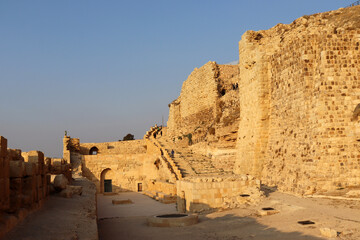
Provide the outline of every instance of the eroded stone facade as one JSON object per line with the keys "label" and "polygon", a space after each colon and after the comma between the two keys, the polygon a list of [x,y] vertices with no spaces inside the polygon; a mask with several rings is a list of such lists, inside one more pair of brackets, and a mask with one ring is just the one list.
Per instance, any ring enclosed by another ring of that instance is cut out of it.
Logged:
{"label": "eroded stone facade", "polygon": [[[175,141],[184,135],[193,134],[193,143],[190,147],[194,152],[206,155],[214,159],[214,166],[230,165],[236,174],[249,174],[259,179],[265,184],[277,187],[283,191],[299,194],[328,193],[338,188],[353,188],[360,187],[359,128],[358,118],[353,118],[355,107],[360,103],[359,82],[360,7],[355,7],[301,17],[289,25],[279,24],[271,29],[257,32],[251,31],[246,32],[239,43],[239,65],[229,66],[231,74],[219,79],[222,71],[228,71],[221,65],[211,62],[194,71],[184,83],[180,97],[170,104],[168,131]],[[234,91],[221,91],[221,85],[234,86]],[[224,113],[230,116],[230,121],[223,117]],[[203,135],[197,133],[197,128],[201,130]]]}
{"label": "eroded stone facade", "polygon": [[240,104],[241,112],[238,141],[237,173],[249,173],[262,179],[264,183],[278,186],[281,190],[303,194],[333,190],[340,187],[355,187],[360,185],[359,170],[360,157],[356,133],[358,122],[352,120],[353,111],[359,102],[359,66],[360,56],[359,51],[360,31],[356,23],[350,24],[354,16],[358,16],[359,7],[301,17],[289,25],[278,25],[267,31],[247,32],[239,43],[240,91]]}

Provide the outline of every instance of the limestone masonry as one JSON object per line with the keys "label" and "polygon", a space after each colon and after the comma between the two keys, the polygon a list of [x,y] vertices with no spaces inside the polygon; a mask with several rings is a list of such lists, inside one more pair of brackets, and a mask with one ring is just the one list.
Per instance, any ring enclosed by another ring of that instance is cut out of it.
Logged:
{"label": "limestone masonry", "polygon": [[180,96],[169,105],[169,115],[167,126],[154,126],[139,140],[93,143],[81,143],[80,139],[65,135],[63,139],[63,159],[46,158],[42,152],[36,151],[25,152],[7,148],[7,140],[0,136],[0,236],[10,229],[30,211],[39,208],[53,186],[60,188],[51,182],[51,174],[65,183],[60,195],[68,197],[81,188],[66,187],[66,183],[71,181],[73,176],[84,176],[95,184],[97,192],[106,195],[126,191],[140,192],[164,203],[176,203],[178,212],[202,212],[215,209],[229,209],[257,203],[264,197],[263,189],[275,189],[297,195],[342,195],[345,199],[360,187],[360,6],[302,17],[287,25],[279,24],[268,30],[246,32],[239,43],[239,62],[235,65],[221,65],[211,61],[194,70],[183,84]]}
{"label": "limestone masonry", "polygon": [[360,8],[359,6],[330,12],[301,17],[288,25],[280,24],[268,30],[255,32],[251,31],[246,32],[239,43],[239,63],[235,65],[221,65],[212,61],[194,70],[183,84],[180,96],[169,105],[168,127],[152,127],[143,140],[102,143],[80,143],[80,139],[64,137],[64,159],[72,162],[73,170],[92,180],[97,186],[99,192],[141,191],[155,199],[166,202],[177,201],[179,211],[202,211],[214,208],[230,208],[245,203],[256,202],[262,195],[260,191],[261,184],[298,195],[325,194],[330,195],[338,188],[360,188],[359,115],[354,109],[360,104],[359,79]]}

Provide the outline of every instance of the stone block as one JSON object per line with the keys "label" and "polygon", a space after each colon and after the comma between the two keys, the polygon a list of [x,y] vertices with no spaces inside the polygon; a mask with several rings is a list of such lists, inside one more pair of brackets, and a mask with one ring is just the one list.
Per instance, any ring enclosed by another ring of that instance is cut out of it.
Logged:
{"label": "stone block", "polygon": [[47,175],[43,175],[41,176],[42,180],[43,192],[43,197],[45,198],[48,194],[47,195],[48,191],[48,188]]}
{"label": "stone block", "polygon": [[36,175],[37,188],[41,188],[43,183],[41,175]]}
{"label": "stone block", "polygon": [[25,176],[33,176],[37,174],[37,165],[34,163],[28,162],[23,163],[25,164]]}
{"label": "stone block", "polygon": [[42,200],[44,198],[43,195],[43,188],[42,187],[38,187],[36,190],[37,194],[37,200],[38,202]]}
{"label": "stone block", "polygon": [[44,160],[44,164],[48,166],[51,166],[52,162],[52,159],[48,157],[47,156]]}
{"label": "stone block", "polygon": [[5,158],[7,154],[7,139],[2,136],[0,136],[0,158]]}
{"label": "stone block", "polygon": [[30,207],[35,201],[35,193],[36,189],[35,178],[31,176],[30,177],[26,177],[22,178],[22,192],[23,196],[22,201],[22,207]]}
{"label": "stone block", "polygon": [[5,174],[4,171],[5,173],[4,164],[4,158],[0,157],[0,180],[2,177],[3,179]]}
{"label": "stone block", "polygon": [[9,178],[5,178],[3,179],[4,183],[4,187],[3,200],[3,209],[8,209],[10,205],[10,180]]}
{"label": "stone block", "polygon": [[4,189],[6,188],[6,183],[4,178],[0,178],[0,210],[2,210],[6,209],[6,204],[7,206],[6,201],[7,199],[6,194],[9,194],[9,190]]}
{"label": "stone block", "polygon": [[66,186],[69,182],[67,178],[62,174],[58,175],[54,178],[54,185],[55,189],[56,189],[60,191],[66,188]]}
{"label": "stone block", "polygon": [[336,230],[328,228],[321,228],[319,229],[320,231],[322,236],[329,238],[336,238],[337,236],[338,235]]}
{"label": "stone block", "polygon": [[14,212],[20,209],[22,200],[22,179],[20,178],[11,178],[10,181],[10,205],[9,212]]}
{"label": "stone block", "polygon": [[59,161],[55,161],[57,162],[53,162],[52,166],[51,164],[50,172],[53,174],[61,174],[61,162]]}
{"label": "stone block", "polygon": [[38,151],[29,151],[28,154],[28,162],[32,162],[36,164],[37,164],[38,168],[38,173],[42,173],[43,172],[44,164],[44,154],[42,152]]}
{"label": "stone block", "polygon": [[28,153],[26,152],[22,152],[21,155],[26,163],[27,161],[28,163]]}
{"label": "stone block", "polygon": [[25,169],[25,165],[23,161],[10,161],[10,178],[20,178],[24,176],[25,176],[26,171]]}
{"label": "stone block", "polygon": [[10,160],[15,161],[19,160],[23,160],[23,158],[21,154],[21,150],[19,149],[7,149],[7,154],[10,158]]}
{"label": "stone block", "polygon": [[7,157],[3,159],[3,177],[5,178],[9,178],[10,176],[10,159]]}

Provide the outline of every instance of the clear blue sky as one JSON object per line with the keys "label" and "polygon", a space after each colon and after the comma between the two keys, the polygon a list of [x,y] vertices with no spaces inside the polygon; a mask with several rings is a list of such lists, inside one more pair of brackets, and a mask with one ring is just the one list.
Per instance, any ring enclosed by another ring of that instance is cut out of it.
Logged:
{"label": "clear blue sky", "polygon": [[305,0],[299,1],[271,0],[248,1],[242,0],[226,0],[222,1],[204,0],[123,1],[67,0],[57,1],[41,0],[0,0],[0,134],[8,139],[8,148],[19,148],[24,151],[39,150],[52,157],[62,157],[62,139],[65,129],[73,137],[79,137],[82,142],[94,142],[115,141],[132,132],[137,139],[142,138],[146,130],[155,123],[161,124],[163,115],[165,124],[168,116],[168,104],[179,96],[182,84],[195,67],[199,67],[209,61],[215,61],[224,64],[238,59],[238,42],[245,31],[267,29],[279,23],[290,23],[297,18],[305,15],[337,9],[355,1],[335,0]]}

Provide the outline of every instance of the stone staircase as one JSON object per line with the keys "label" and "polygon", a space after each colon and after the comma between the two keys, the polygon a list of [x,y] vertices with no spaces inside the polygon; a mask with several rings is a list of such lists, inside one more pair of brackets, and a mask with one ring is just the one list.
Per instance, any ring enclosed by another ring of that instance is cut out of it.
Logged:
{"label": "stone staircase", "polygon": [[212,163],[211,158],[201,154],[194,153],[190,148],[186,147],[180,147],[175,144],[170,140],[163,136],[163,137],[156,138],[162,148],[166,149],[166,150],[170,156],[173,149],[174,151],[174,155],[172,159],[180,171],[183,177],[184,178],[192,176],[217,175],[223,175],[232,174],[232,172],[227,172],[220,168],[215,168]]}

